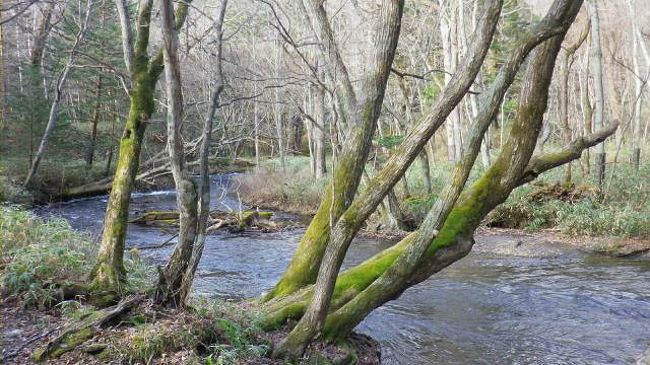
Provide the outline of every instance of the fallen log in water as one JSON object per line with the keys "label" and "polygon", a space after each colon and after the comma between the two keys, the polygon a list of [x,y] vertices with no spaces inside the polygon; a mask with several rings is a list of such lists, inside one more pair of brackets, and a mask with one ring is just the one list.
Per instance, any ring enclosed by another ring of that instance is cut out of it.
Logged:
{"label": "fallen log in water", "polygon": [[[158,178],[171,174],[170,165],[163,159],[157,155],[156,164],[149,161],[144,163],[136,177],[136,182],[142,185],[153,187],[158,185]],[[112,187],[113,177],[110,176],[98,181],[74,187],[68,188],[62,193],[61,198],[68,199],[105,194],[109,192]],[[227,172],[244,171],[254,165],[251,162],[240,159],[229,160],[224,158],[212,158],[210,161],[210,174],[224,173]],[[193,161],[188,163],[188,167],[193,174],[198,166],[198,161]]]}
{"label": "fallen log in water", "polygon": [[[292,222],[286,222],[286,224],[281,224],[270,219],[274,216],[274,212],[244,211],[237,211],[229,212],[216,210],[210,212],[207,232],[214,232],[220,230],[225,229],[231,232],[252,231],[257,231],[270,232],[285,229],[293,226]],[[145,225],[163,226],[172,226],[177,227],[179,224],[179,211],[152,211],[143,213],[129,220],[129,223]]]}

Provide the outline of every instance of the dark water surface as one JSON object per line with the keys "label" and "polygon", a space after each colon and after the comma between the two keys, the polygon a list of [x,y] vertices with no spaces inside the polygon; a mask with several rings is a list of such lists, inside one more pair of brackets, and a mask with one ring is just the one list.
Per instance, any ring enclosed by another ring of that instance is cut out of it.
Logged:
{"label": "dark water surface", "polygon": [[[494,254],[491,248],[507,241],[507,237],[478,238],[475,252],[426,281],[408,290],[398,299],[378,309],[360,325],[359,331],[370,335],[381,343],[384,364],[635,364],[650,344],[650,261],[608,258],[572,252],[544,257],[537,257]],[[236,300],[256,297],[273,285],[290,259],[304,230],[278,233],[217,234],[209,236],[194,286],[196,294]],[[59,216],[68,219],[73,227],[99,234],[108,197],[104,196],[72,201],[40,209],[38,214]],[[174,192],[134,193],[131,212],[172,209],[176,206]],[[229,193],[229,176],[213,176],[213,209],[240,209],[240,204]],[[130,225],[127,246],[135,246],[163,242],[171,235],[159,229]],[[357,263],[390,245],[370,240],[358,240],[351,246],[345,265]],[[163,262],[171,252],[171,247],[142,251],[143,256]],[[277,219],[292,218],[290,214],[278,214]]]}

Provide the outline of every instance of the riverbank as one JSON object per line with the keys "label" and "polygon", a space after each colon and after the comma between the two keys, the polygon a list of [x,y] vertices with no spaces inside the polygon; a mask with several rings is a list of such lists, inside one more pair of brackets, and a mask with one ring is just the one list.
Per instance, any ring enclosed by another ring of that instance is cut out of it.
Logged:
{"label": "riverbank", "polygon": [[[135,308],[119,323],[103,328],[86,341],[50,358],[47,363],[71,364],[112,364],[135,363],[160,364],[226,364],[283,365],[285,361],[269,357],[272,344],[287,335],[287,330],[267,332],[256,329],[243,308],[235,304],[200,298],[193,300],[190,310],[155,310],[149,301]],[[62,332],[98,310],[79,301],[67,301],[50,308],[26,308],[16,301],[5,301],[0,306],[0,317],[3,321],[2,364],[21,365],[35,363],[38,355]],[[378,343],[367,336],[354,334],[344,346],[317,342],[308,349],[301,363],[334,364],[379,364],[381,356]]]}
{"label": "riverbank", "polygon": [[[81,286],[92,267],[97,246],[88,234],[75,231],[63,220],[43,220],[16,206],[0,205],[0,276],[2,283],[3,301],[0,307],[1,320],[3,324],[3,364],[32,364],[37,354],[50,353],[54,363],[73,363],[96,364],[134,362],[152,363],[215,364],[281,364],[285,362],[269,357],[272,344],[287,333],[285,328],[270,332],[263,331],[256,326],[256,313],[248,302],[235,303],[201,297],[193,298],[188,310],[161,309],[154,306],[148,298],[155,279],[153,263],[141,258],[137,249],[130,250],[125,263],[129,274],[124,301],[108,307],[92,305],[92,292],[86,292],[81,295],[69,295],[66,288]],[[349,363],[355,359],[361,364],[378,364],[380,357],[379,346],[374,340],[355,334],[346,344],[336,345],[317,342],[306,353],[305,358],[324,363]],[[136,298],[133,306],[119,313],[105,323],[91,326],[92,332],[79,331],[66,335],[68,329],[85,325],[90,320],[95,321],[108,313],[116,312],[130,298]]]}
{"label": "riverbank", "polygon": [[[586,251],[621,257],[641,255],[650,249],[650,165],[644,165],[639,171],[623,167],[611,174],[603,195],[598,192],[590,175],[574,171],[574,183],[566,185],[557,183],[562,178],[561,171],[552,170],[539,177],[535,183],[525,185],[516,189],[510,197],[487,217],[481,232],[489,228],[504,229],[517,235],[527,235],[534,240],[559,242]],[[263,208],[311,216],[315,213],[325,191],[326,179],[314,180],[309,171],[309,160],[295,156],[288,160],[286,167],[283,171],[275,160],[269,160],[258,169],[248,171],[235,177],[238,195],[244,203]],[[394,189],[401,200],[399,208],[416,222],[420,222],[435,200],[437,192],[443,191],[452,165],[440,161],[431,172],[432,193],[427,195],[422,174],[417,164],[410,169],[407,175],[408,184],[401,183]],[[384,210],[380,209],[369,218],[361,236],[396,241],[408,234],[399,230]]]}
{"label": "riverbank", "polygon": [[[465,259],[436,276],[432,283],[410,290],[400,299],[387,305],[358,329],[380,340],[388,362],[405,361],[415,364],[425,364],[437,359],[442,363],[480,356],[507,351],[509,360],[516,361],[526,354],[537,353],[540,359],[560,349],[561,358],[603,359],[584,349],[599,348],[598,354],[608,354],[618,359],[636,358],[645,349],[646,331],[638,328],[647,311],[643,295],[649,290],[638,280],[644,276],[645,260],[602,259],[587,259],[581,251],[547,241],[537,242],[528,236],[509,236],[517,231],[488,229],[486,233],[479,230],[474,251]],[[197,293],[237,299],[254,297],[270,286],[280,273],[300,237],[300,231],[236,236],[225,234],[210,237],[196,284]],[[105,208],[103,197],[64,204],[65,210],[53,207],[52,214],[73,218],[76,227],[101,224],[101,214]],[[357,262],[389,245],[375,240],[360,240],[351,246],[349,255],[352,262]],[[134,200],[134,208],[157,208],[173,204],[174,196],[167,194],[139,194]],[[64,223],[59,221],[49,229],[29,229],[42,234],[33,235],[33,241],[67,237]],[[124,320],[125,326],[114,333],[108,327],[104,332],[124,335],[144,330],[146,326],[141,317],[133,316]],[[532,333],[530,328],[542,328],[544,333],[552,333],[561,326],[563,332],[572,334],[565,340],[548,338],[530,347],[530,339],[545,335]],[[145,237],[135,225],[130,231],[136,242],[142,243],[161,235],[148,229]],[[168,256],[169,249],[143,250],[141,255],[158,262]],[[189,358],[187,353],[169,350],[163,359]],[[600,325],[596,333],[589,323],[594,316],[602,317],[606,330]],[[83,242],[71,236],[73,252],[83,253]],[[131,272],[137,272],[138,255],[127,260]],[[33,331],[40,330],[44,323],[35,315],[35,322],[28,324]],[[486,331],[481,342],[475,342],[476,325]],[[515,350],[502,349],[498,346],[505,341],[515,341]],[[581,339],[579,347],[573,347],[579,333],[590,333],[589,339]],[[82,306],[77,309],[74,297],[70,305],[72,313],[86,313]],[[243,308],[226,303],[227,313],[237,313]],[[590,320],[575,321],[577,307]],[[226,342],[218,342],[216,350],[233,350]],[[583,302],[582,297],[602,303],[595,307]],[[30,362],[28,349],[23,352],[23,360]],[[152,284],[150,279],[144,284],[134,285],[141,288]],[[51,309],[63,312],[65,304]],[[268,361],[266,357],[255,357],[255,361]],[[622,301],[620,295],[631,296],[630,300]],[[13,236],[1,242],[16,242]],[[64,324],[67,320],[62,314],[58,316]],[[486,317],[469,314],[484,312]],[[31,253],[19,256],[26,258],[33,257]],[[46,339],[33,346],[43,346]],[[197,305],[201,313],[208,311]],[[56,248],[53,252],[67,252]],[[90,358],[95,355],[78,354]],[[143,353],[152,348],[147,345]]]}

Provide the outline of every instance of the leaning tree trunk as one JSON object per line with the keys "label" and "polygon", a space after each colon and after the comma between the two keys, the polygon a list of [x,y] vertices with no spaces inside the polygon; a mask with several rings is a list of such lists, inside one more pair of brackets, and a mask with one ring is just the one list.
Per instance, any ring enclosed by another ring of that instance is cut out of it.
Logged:
{"label": "leaning tree trunk", "polygon": [[[537,52],[528,70],[517,117],[509,138],[496,161],[480,179],[462,193],[454,205],[455,197],[459,194],[479,151],[481,138],[490,120],[485,118],[475,126],[470,145],[471,156],[457,165],[450,185],[427,217],[427,222],[433,224],[424,226],[393,247],[384,251],[340,276],[337,282],[337,296],[333,306],[335,310],[328,315],[321,337],[328,339],[341,339],[373,309],[389,300],[396,298],[407,288],[424,280],[431,275],[466,255],[473,245],[473,232],[485,215],[504,200],[515,187],[530,181],[543,172],[566,163],[579,157],[582,151],[601,142],[616,131],[617,123],[595,133],[572,142],[565,150],[531,158],[541,127],[544,112],[546,108],[549,86],[555,59],[563,36],[558,36],[549,41]],[[283,304],[279,301],[268,304],[273,312],[286,315],[289,307],[294,314],[313,294],[313,288],[308,287],[295,294]],[[573,20],[580,7],[578,3],[573,9]],[[436,230],[436,222],[442,225],[440,231]]]}
{"label": "leaning tree trunk", "polygon": [[[288,338],[279,348],[299,349],[304,338],[308,338],[320,330],[306,325],[318,327],[321,322],[322,308],[314,306],[318,298],[329,294],[332,298],[331,305],[332,311],[340,308],[367,287],[389,267],[405,248],[418,239],[415,232],[393,247],[384,251],[340,276],[332,292],[322,288],[321,271],[316,287],[306,287],[285,298],[278,298],[268,303],[265,307],[268,311],[264,325],[276,325],[288,318],[300,318],[306,306],[313,297],[308,312],[317,313],[304,316]],[[329,250],[343,249],[335,255],[344,252],[354,234],[360,216],[363,222],[366,213],[373,210],[387,192],[403,173],[404,169],[415,157],[418,151],[434,131],[439,124],[430,121],[419,126],[402,144],[404,156],[393,156],[382,172],[369,184],[369,188],[351,205],[334,229],[330,246],[322,265],[328,264]],[[544,40],[556,34],[558,26],[568,27],[580,7],[579,3],[558,0],[545,19],[524,37],[500,72],[482,104],[478,125],[481,132],[472,136],[473,155],[472,160],[476,158],[482,137],[490,122],[496,115],[506,90],[515,77],[516,72],[530,50]],[[470,74],[457,75],[451,91],[447,90],[442,98],[444,108],[434,116],[428,117],[434,121],[439,117],[443,120],[467,91],[481,64],[496,24],[501,4],[492,4],[484,19],[481,30],[478,34],[481,38],[474,43],[462,69]],[[542,156],[539,161],[569,161],[578,157],[580,153],[562,153],[557,156]],[[582,139],[569,147],[579,151],[597,143],[598,139]],[[459,217],[469,223],[479,221],[475,214],[482,214],[459,209]],[[525,147],[533,150],[534,141],[523,146],[518,146],[503,153],[516,160],[519,156],[512,151],[526,151]],[[477,201],[482,201],[493,186],[482,186]],[[456,229],[463,229],[463,220],[458,225],[452,224],[449,228],[452,233],[447,237],[455,237]],[[543,167],[535,166],[533,175],[557,165]],[[536,112],[541,116],[544,111],[524,109],[526,114]],[[430,234],[435,234],[436,230],[428,227]],[[471,242],[471,238],[464,237],[463,242]],[[542,103],[545,110],[546,104],[545,98]],[[615,128],[605,132],[611,134]],[[329,305],[329,298],[324,302]]]}
{"label": "leaning tree trunk", "polygon": [[[489,47],[498,19],[502,2],[497,0],[489,6],[475,41],[463,61],[463,71],[456,74],[449,83],[436,103],[431,114],[415,127],[402,143],[399,150],[391,157],[384,168],[367,186],[363,193],[354,200],[341,216],[332,229],[332,240],[326,248],[318,273],[313,300],[298,324],[276,350],[276,354],[283,354],[291,356],[298,356],[303,352],[305,347],[320,330],[324,322],[334,290],[335,280],[350,243],[367,218],[404,174],[412,162],[423,149],[428,140],[460,101],[471,85],[478,72]],[[385,37],[391,41],[397,39],[401,18],[401,5],[383,3],[387,10],[382,11],[382,22],[393,26],[384,25],[378,34],[379,38]]]}
{"label": "leaning tree trunk", "polygon": [[336,95],[342,106],[342,116],[349,128],[348,139],[341,153],[321,203],[288,267],[281,278],[271,291],[264,296],[265,300],[289,294],[303,286],[314,282],[326,247],[329,241],[330,228],[352,200],[360,181],[369,151],[385,89],[386,80],[392,61],[393,51],[384,53],[376,68],[367,77],[364,91],[367,95],[363,103],[359,105],[337,45],[326,13],[322,3],[316,0],[303,0],[302,7],[318,40],[322,53],[330,60],[329,80],[337,80]]}
{"label": "leaning tree trunk", "polygon": [[354,327],[373,310],[387,301],[397,298],[407,288],[420,282],[469,253],[473,244],[473,233],[487,213],[503,202],[515,187],[534,150],[545,110],[554,61],[561,44],[563,36],[556,36],[531,54],[531,62],[524,80],[517,119],[514,124],[509,138],[500,155],[486,173],[462,194],[463,188],[480,149],[481,142],[489,124],[475,126],[473,140],[463,158],[456,166],[449,184],[425,219],[413,241],[386,271],[366,289],[328,317],[323,333],[326,338],[335,339],[347,336]]}

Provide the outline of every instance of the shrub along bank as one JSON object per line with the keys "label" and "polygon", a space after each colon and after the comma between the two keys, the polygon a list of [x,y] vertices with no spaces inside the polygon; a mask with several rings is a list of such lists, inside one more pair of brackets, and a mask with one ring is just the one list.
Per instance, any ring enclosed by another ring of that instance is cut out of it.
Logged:
{"label": "shrub along bank", "polygon": [[[548,229],[558,230],[566,235],[609,236],[635,238],[650,238],[650,165],[646,164],[637,171],[628,164],[621,164],[609,171],[603,193],[599,192],[593,176],[574,167],[572,183],[567,185],[561,184],[563,171],[559,169],[552,170],[539,177],[535,183],[522,186],[513,191],[510,197],[489,216],[485,223],[489,226],[524,229],[533,232]],[[304,157],[293,157],[285,170],[280,169],[276,160],[267,161],[257,170],[252,170],[237,177],[240,195],[243,201],[254,205],[299,213],[311,214],[317,210],[327,180],[315,180],[309,172],[309,159]],[[438,162],[430,169],[432,192],[427,194],[422,170],[419,164],[414,164],[408,172],[406,183],[401,182],[395,187],[402,208],[417,221],[428,211],[447,181],[452,165],[447,162]],[[386,226],[385,217],[376,213],[367,224],[372,227]],[[477,166],[471,176],[478,176],[482,166]]]}

